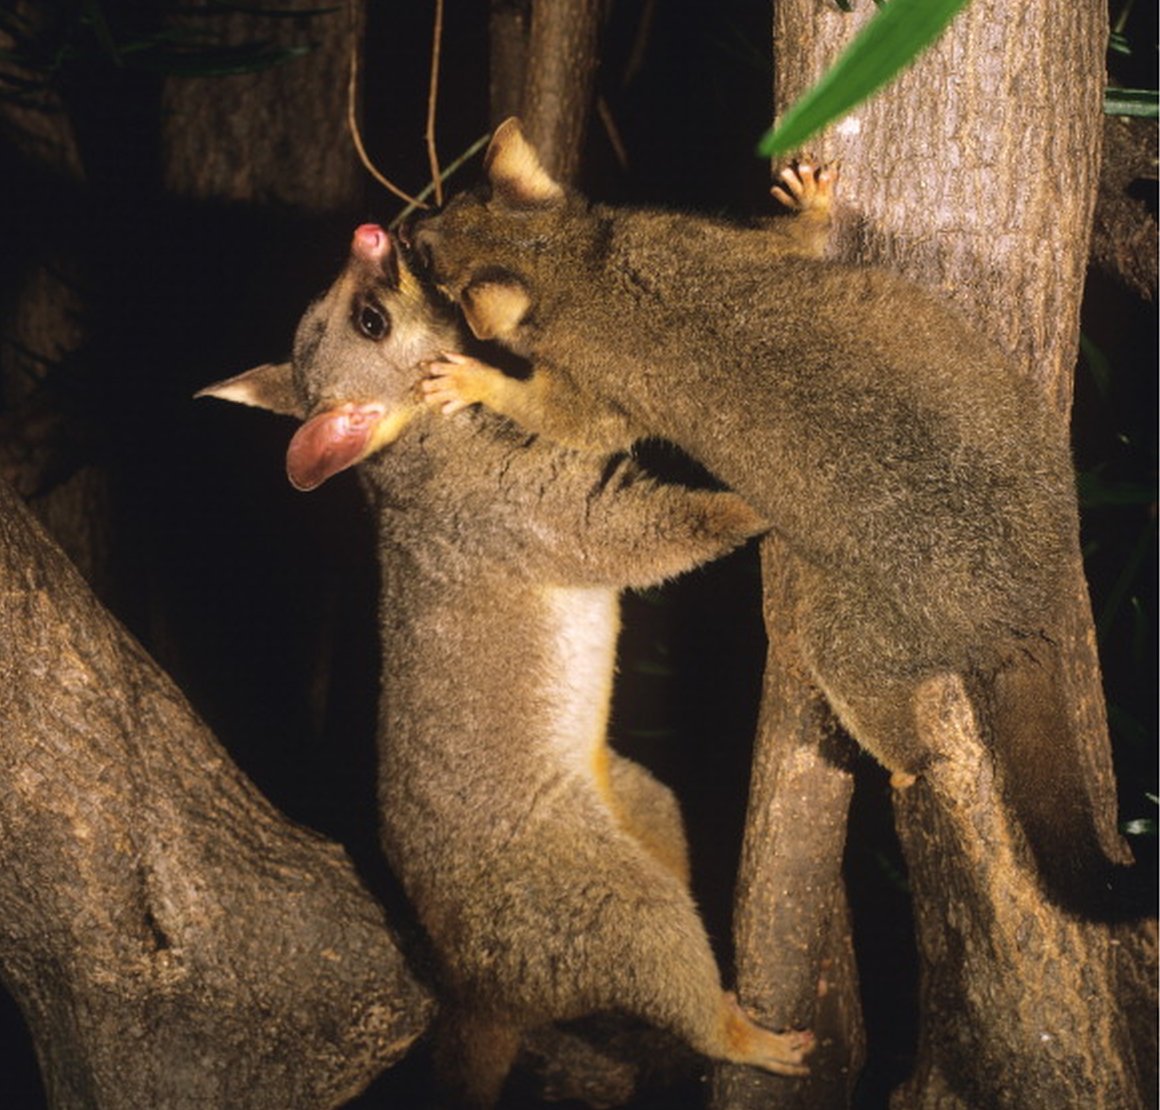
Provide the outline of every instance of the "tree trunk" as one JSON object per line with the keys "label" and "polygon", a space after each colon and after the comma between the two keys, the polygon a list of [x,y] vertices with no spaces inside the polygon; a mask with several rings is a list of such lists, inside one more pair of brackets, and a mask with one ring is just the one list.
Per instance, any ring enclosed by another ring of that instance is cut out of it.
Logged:
{"label": "tree trunk", "polygon": [[271,18],[256,10],[238,10],[214,20],[223,42],[236,45],[260,40],[280,49],[307,51],[291,62],[251,73],[209,79],[169,78],[163,95],[163,154],[165,187],[174,196],[204,200],[271,201],[323,213],[350,208],[357,203],[363,178],[347,126],[348,79],[352,53],[362,49],[363,2],[345,3],[341,12],[322,13],[314,0],[280,0],[279,9],[301,9],[303,19]]}
{"label": "tree trunk", "polygon": [[533,0],[529,19],[526,6],[498,0],[492,6],[490,35],[492,52],[491,109],[493,124],[514,113],[521,117],[524,128],[550,175],[561,182],[574,183],[578,172],[594,95],[604,0]]}
{"label": "tree trunk", "polygon": [[771,1029],[813,1028],[820,1046],[810,1059],[811,1076],[795,1081],[732,1066],[715,1069],[712,1104],[736,1110],[849,1105],[866,1052],[848,908],[841,873],[847,814],[853,787],[849,742],[840,734],[820,695],[809,684],[798,653],[790,606],[770,605],[770,599],[792,594],[792,568],[777,537],[768,537],[762,544],[762,567],[768,647],[734,917],[737,989],[740,1001]]}
{"label": "tree trunk", "polygon": [[[946,294],[1000,342],[1043,390],[1044,402],[1067,419],[1099,159],[1106,11],[1091,0],[1065,9],[1002,0],[977,0],[959,16],[944,39],[900,80],[811,143],[817,156],[842,162],[838,253],[849,259],[888,266]],[[897,1105],[1139,1105],[1147,1088],[1151,1029],[1128,1019],[1148,1009],[1152,993],[1151,929],[1110,929],[1075,921],[1042,900],[1022,847],[1012,842],[1009,817],[988,790],[991,772],[973,713],[956,681],[928,687],[921,710],[930,744],[947,758],[898,799],[896,820],[911,874],[922,966],[920,1050],[914,1079],[896,1097]],[[1059,587],[1075,598],[1064,640],[1071,693],[1092,794],[1103,815],[1101,832],[1110,854],[1124,858],[1115,830],[1115,795],[1094,637],[1077,545],[1072,576]],[[784,108],[820,74],[875,8],[863,3],[854,15],[806,0],[781,0],[775,13],[776,103]]]}
{"label": "tree trunk", "polygon": [[[15,172],[6,175],[9,194],[3,225],[7,268],[0,323],[6,341],[0,345],[0,479],[10,482],[29,502],[94,588],[106,598],[112,589],[108,516],[108,475],[91,465],[92,421],[82,409],[61,371],[84,345],[88,328],[83,311],[83,247],[74,233],[80,214],[78,198],[86,178],[80,145],[64,104],[54,91],[41,94],[48,110],[21,105],[18,98],[0,97],[0,134],[10,147]],[[11,13],[32,29],[52,20],[52,12],[38,11],[35,3],[13,3]],[[29,208],[29,197],[53,213],[52,221],[41,221]],[[14,44],[0,32],[0,48],[11,49]],[[37,75],[15,70],[14,76],[35,81]]]}
{"label": "tree trunk", "polygon": [[6,788],[0,795],[0,969],[32,1029],[51,1106],[241,1106],[281,1108],[339,1106],[402,1055],[426,1025],[431,1002],[408,973],[378,903],[362,888],[341,848],[283,819],[244,778],[170,682],[98,604],[69,563],[36,526],[7,487],[0,486],[0,721],[0,756]]}
{"label": "tree trunk", "polygon": [[528,38],[531,15],[530,0],[492,0],[489,18],[489,116],[492,129],[511,116],[520,114],[527,61]]}

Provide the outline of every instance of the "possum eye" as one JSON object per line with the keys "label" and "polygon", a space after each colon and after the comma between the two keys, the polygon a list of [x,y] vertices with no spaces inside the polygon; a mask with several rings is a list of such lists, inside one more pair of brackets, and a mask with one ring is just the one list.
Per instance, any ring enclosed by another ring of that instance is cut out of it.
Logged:
{"label": "possum eye", "polygon": [[353,315],[354,325],[361,334],[374,341],[382,340],[390,331],[390,320],[386,313],[372,303],[365,303],[355,307]]}

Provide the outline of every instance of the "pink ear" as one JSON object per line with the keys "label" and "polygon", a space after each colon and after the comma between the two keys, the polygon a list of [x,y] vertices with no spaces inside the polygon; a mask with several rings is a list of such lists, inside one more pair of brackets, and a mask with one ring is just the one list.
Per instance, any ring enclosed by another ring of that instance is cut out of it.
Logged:
{"label": "pink ear", "polygon": [[313,417],[299,428],[289,444],[286,460],[287,472],[291,484],[299,490],[308,491],[317,487],[335,474],[355,464],[368,453],[373,431],[385,415],[385,406],[378,404],[357,404],[349,403]]}

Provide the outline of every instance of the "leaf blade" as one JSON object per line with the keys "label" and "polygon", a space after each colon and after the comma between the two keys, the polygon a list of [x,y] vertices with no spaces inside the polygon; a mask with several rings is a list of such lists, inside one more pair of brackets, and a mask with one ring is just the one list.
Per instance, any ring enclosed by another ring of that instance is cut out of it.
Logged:
{"label": "leaf blade", "polygon": [[914,61],[945,29],[968,0],[888,0],[816,83],[791,106],[779,124],[767,131],[758,144],[758,153],[766,158],[792,150],[827,124],[844,115]]}

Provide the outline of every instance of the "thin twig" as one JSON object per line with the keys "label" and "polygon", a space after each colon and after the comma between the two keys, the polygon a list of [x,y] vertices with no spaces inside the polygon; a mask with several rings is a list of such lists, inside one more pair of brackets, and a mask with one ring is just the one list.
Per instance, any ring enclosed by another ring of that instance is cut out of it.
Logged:
{"label": "thin twig", "polygon": [[643,64],[650,37],[656,9],[656,0],[647,0],[642,10],[633,39],[631,50],[622,77],[622,87],[626,87],[633,81]]}
{"label": "thin twig", "polygon": [[364,167],[374,179],[395,195],[414,207],[426,207],[421,202],[394,184],[381,173],[373,163],[366,152],[362,139],[357,116],[358,58],[359,46],[355,32],[356,24],[355,0],[349,0],[348,7],[351,34],[347,108],[347,124],[357,153]]}
{"label": "thin twig", "polygon": [[[443,174],[444,181],[449,178],[486,145],[490,138],[490,133],[485,133],[444,169]],[[433,193],[435,186],[433,181],[428,183],[418,195],[417,199],[402,210],[391,222],[390,226],[394,228],[418,208],[425,207],[421,202]]]}
{"label": "thin twig", "polygon": [[603,125],[615,156],[623,171],[627,172],[629,168],[629,161],[627,151],[607,100],[602,96],[598,96],[596,102],[597,113]]}
{"label": "thin twig", "polygon": [[441,207],[443,203],[443,196],[441,175],[435,143],[435,127],[439,72],[439,62],[443,22],[443,0],[436,0],[435,8],[427,115],[426,138],[429,162],[436,204]]}

